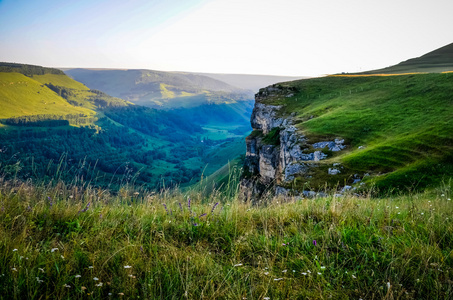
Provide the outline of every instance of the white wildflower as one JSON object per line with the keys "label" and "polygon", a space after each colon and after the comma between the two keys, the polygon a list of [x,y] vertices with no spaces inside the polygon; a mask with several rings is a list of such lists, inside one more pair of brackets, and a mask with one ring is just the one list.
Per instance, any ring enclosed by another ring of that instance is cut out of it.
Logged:
{"label": "white wildflower", "polygon": [[240,263],[239,264],[235,264],[234,267],[242,266],[244,264]]}
{"label": "white wildflower", "polygon": [[91,269],[95,268],[92,266],[87,267],[90,269]]}
{"label": "white wildflower", "polygon": [[43,268],[39,268],[37,269],[43,273],[45,272]]}
{"label": "white wildflower", "polygon": [[352,275],[352,278],[355,279],[356,279],[356,276]]}
{"label": "white wildflower", "polygon": [[123,267],[126,269],[133,268],[131,266],[127,265]]}
{"label": "white wildflower", "polygon": [[283,278],[275,278],[274,281],[278,281],[283,280]]}
{"label": "white wildflower", "polygon": [[300,273],[303,274],[305,276],[308,274],[304,272]]}
{"label": "white wildflower", "polygon": [[64,287],[69,288],[71,288],[71,286],[67,284],[65,284]]}
{"label": "white wildflower", "polygon": [[288,271],[286,269],[282,271],[282,273],[286,273]]}
{"label": "white wildflower", "polygon": [[387,282],[387,287],[389,290],[391,286],[390,282]]}
{"label": "white wildflower", "polygon": [[98,287],[102,287],[103,283],[101,282],[98,284],[95,285]]}
{"label": "white wildflower", "polygon": [[94,281],[98,281],[99,279],[96,277],[93,278]]}
{"label": "white wildflower", "polygon": [[18,251],[18,249],[13,249],[13,252]]}
{"label": "white wildflower", "polygon": [[75,274],[75,278],[81,278],[81,275],[77,274],[76,276]]}
{"label": "white wildflower", "polygon": [[17,270],[14,266],[12,269],[13,271],[17,271]]}
{"label": "white wildflower", "polygon": [[60,250],[57,248],[52,248],[51,250],[52,254],[54,251]]}
{"label": "white wildflower", "polygon": [[327,268],[325,266],[321,266],[320,268],[321,270],[325,270]]}
{"label": "white wildflower", "polygon": [[319,272],[317,272],[318,275],[323,275]]}
{"label": "white wildflower", "polygon": [[265,272],[264,275],[269,275],[269,272]]}

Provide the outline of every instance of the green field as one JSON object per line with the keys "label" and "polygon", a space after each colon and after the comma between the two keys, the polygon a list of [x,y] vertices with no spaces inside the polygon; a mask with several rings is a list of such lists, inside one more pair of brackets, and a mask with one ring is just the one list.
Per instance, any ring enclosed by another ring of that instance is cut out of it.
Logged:
{"label": "green field", "polygon": [[238,200],[235,186],[221,193],[213,193],[166,191],[158,194],[125,183],[116,196],[108,190],[68,185],[62,182],[40,185],[0,179],[0,299],[102,299],[106,298],[145,299],[422,299],[450,299],[453,295],[453,220],[452,183],[448,182],[426,193],[376,199],[349,195],[311,199],[293,198],[263,199],[259,205],[246,204]]}
{"label": "green field", "polygon": [[[431,185],[435,185],[443,178],[447,178],[453,176],[453,97],[453,73],[443,74],[419,74],[395,76],[334,76],[284,83],[277,85],[292,94],[292,97],[278,96],[265,100],[265,104],[283,105],[282,116],[293,113],[297,128],[313,142],[339,137],[344,138],[348,148],[340,154],[329,153],[329,158],[322,162],[319,174],[315,174],[309,184],[313,186],[323,186],[326,181],[330,181],[333,186],[337,181],[349,183],[353,181],[352,174],[371,174],[368,180],[378,187],[386,190],[396,188],[421,189]],[[333,176],[323,175],[326,168],[339,161],[345,168],[344,174]]]}

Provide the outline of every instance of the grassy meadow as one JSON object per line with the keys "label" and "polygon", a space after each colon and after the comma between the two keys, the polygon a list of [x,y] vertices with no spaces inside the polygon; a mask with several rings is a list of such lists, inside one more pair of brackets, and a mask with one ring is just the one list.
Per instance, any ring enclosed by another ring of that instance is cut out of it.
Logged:
{"label": "grassy meadow", "polygon": [[[453,73],[442,74],[419,74],[384,76],[362,76],[338,75],[283,83],[276,85],[288,90],[286,94],[278,95],[262,100],[265,104],[282,105],[282,117],[292,114],[298,129],[312,142],[331,140],[337,137],[343,138],[348,146],[345,150],[338,153],[328,153],[328,158],[320,163],[319,174],[312,174],[313,179],[300,178],[297,182],[314,187],[322,186],[328,181],[332,187],[338,182],[353,183],[353,174],[371,174],[363,182],[373,182],[382,190],[400,189],[408,187],[420,190],[437,185],[442,178],[453,174],[453,141],[451,133],[453,129]],[[334,176],[327,175],[327,168],[338,162],[343,166],[342,173]]]}
{"label": "grassy meadow", "polygon": [[237,186],[207,195],[197,191],[166,190],[158,194],[125,184],[117,194],[88,186],[82,188],[58,182],[51,184],[0,180],[0,299],[276,299],[451,299],[453,295],[453,221],[452,182],[445,182],[439,187],[423,193],[374,198],[366,194],[309,199],[297,198],[268,198],[254,206],[239,200]]}

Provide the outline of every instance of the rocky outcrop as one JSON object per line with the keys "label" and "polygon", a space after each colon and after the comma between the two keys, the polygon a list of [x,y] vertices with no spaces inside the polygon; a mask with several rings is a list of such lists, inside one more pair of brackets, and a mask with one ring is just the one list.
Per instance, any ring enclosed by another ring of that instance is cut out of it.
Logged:
{"label": "rocky outcrop", "polygon": [[[343,139],[339,138],[311,143],[309,139],[300,132],[295,125],[294,115],[285,115],[282,111],[282,106],[265,104],[276,97],[285,97],[292,95],[293,91],[272,86],[261,90],[255,97],[255,104],[251,119],[251,123],[253,130],[252,134],[246,138],[247,149],[240,186],[243,197],[248,200],[257,200],[265,193],[273,195],[311,195],[312,192],[294,189],[292,184],[296,178],[310,178],[313,170],[319,167],[319,163],[329,157],[326,153],[340,151],[346,148]],[[332,167],[325,171],[326,175],[335,173]]]}

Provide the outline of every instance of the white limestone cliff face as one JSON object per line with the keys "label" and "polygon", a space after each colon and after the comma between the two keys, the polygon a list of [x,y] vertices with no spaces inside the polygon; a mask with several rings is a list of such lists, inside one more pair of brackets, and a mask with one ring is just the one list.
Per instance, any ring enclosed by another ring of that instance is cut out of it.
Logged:
{"label": "white limestone cliff face", "polygon": [[[322,150],[327,149],[334,152],[343,150],[346,146],[343,139],[338,138],[332,141],[324,141],[312,143],[294,126],[293,115],[282,116],[281,112],[282,106],[271,105],[265,104],[267,98],[277,96],[285,96],[291,92],[272,86],[261,90],[255,97],[255,104],[251,119],[251,124],[254,131],[246,139],[247,148],[243,176],[241,183],[241,193],[245,199],[257,199],[266,192],[275,195],[282,194],[286,195],[293,192],[285,186],[291,183],[297,176],[302,177],[307,176],[311,169],[318,167],[319,162],[327,158]],[[277,128],[279,132],[277,143],[271,144],[266,144],[264,137]]]}

